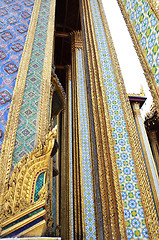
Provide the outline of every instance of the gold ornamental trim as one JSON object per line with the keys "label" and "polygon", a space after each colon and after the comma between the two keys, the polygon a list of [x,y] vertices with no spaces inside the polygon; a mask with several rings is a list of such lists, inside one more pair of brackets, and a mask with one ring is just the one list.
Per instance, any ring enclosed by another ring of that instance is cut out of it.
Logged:
{"label": "gold ornamental trim", "polygon": [[[44,236],[46,231],[46,225],[47,225],[45,220],[44,220],[40,221],[40,222],[25,230],[17,235],[16,234],[16,238],[22,237],[24,237],[18,240],[29,240],[33,239],[35,240],[39,240],[38,236],[39,238],[40,236],[40,240],[47,240],[47,238],[45,239],[46,238],[41,238],[41,236]],[[48,240],[51,240],[49,237]],[[56,237],[55,240],[58,240]],[[33,237],[36,236],[38,238]],[[28,237],[32,237],[33,238],[30,238]],[[51,239],[54,240],[54,238]],[[27,238],[23,238],[26,237],[27,237]]]}
{"label": "gold ornamental trim", "polygon": [[10,218],[3,222],[2,223],[1,227],[3,228],[4,227],[17,220],[18,219],[19,219],[28,214],[31,212],[32,212],[44,206],[46,202],[44,201],[40,201],[42,202],[38,202],[36,203],[32,206],[21,212],[20,212],[11,218]]}
{"label": "gold ornamental trim", "polygon": [[29,63],[31,55],[34,38],[37,23],[41,2],[41,0],[35,0],[34,6],[28,31],[26,40],[18,72],[15,86],[14,90],[11,104],[8,117],[7,124],[4,137],[1,154],[0,161],[0,212],[1,214],[1,210],[4,194],[5,189],[9,180],[9,176],[12,162],[12,156],[14,148],[15,141],[18,122],[20,112],[23,96],[25,85]]}
{"label": "gold ornamental trim", "polygon": [[[157,234],[159,230],[158,226],[158,222],[157,213],[156,213],[153,199],[148,178],[142,153],[140,144],[137,133],[132,111],[130,105],[129,99],[128,99],[125,87],[120,68],[115,50],[111,36],[107,26],[109,26],[108,25],[105,18],[104,17],[103,21],[106,34],[111,55],[111,57],[118,85],[118,88],[125,118],[127,126],[133,157],[135,165],[136,172],[139,184],[139,187],[142,199],[142,202],[144,210],[146,222],[150,239],[154,239],[159,236]],[[101,7],[101,0],[98,0],[100,7]],[[102,7],[101,9],[103,12]]]}
{"label": "gold ornamental trim", "polygon": [[52,62],[52,58],[54,34],[55,13],[55,6],[56,2],[55,0],[51,0],[50,7],[49,19],[48,24],[47,35],[45,51],[45,55],[44,59],[42,75],[41,92],[40,103],[39,116],[38,125],[37,140],[37,144],[44,139],[46,133],[47,133],[49,125],[48,116],[49,118],[49,99],[51,84],[51,76]]}
{"label": "gold ornamental trim", "polygon": [[71,48],[72,46],[72,51],[75,51],[77,49],[83,49],[82,33],[81,31],[73,31],[71,34],[71,39],[72,43]]}
{"label": "gold ornamental trim", "polygon": [[32,216],[31,217],[24,220],[20,222],[15,225],[14,225],[11,227],[1,232],[0,236],[3,237],[7,236],[8,235],[14,231],[19,230],[17,229],[21,228],[27,224],[28,224],[33,221],[39,218],[40,217],[44,216],[46,214],[46,210],[43,210],[38,213]]}

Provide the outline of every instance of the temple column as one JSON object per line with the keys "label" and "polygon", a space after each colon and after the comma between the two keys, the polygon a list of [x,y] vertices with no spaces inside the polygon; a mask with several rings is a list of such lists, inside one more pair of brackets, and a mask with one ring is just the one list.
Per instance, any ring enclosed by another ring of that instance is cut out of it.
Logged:
{"label": "temple column", "polygon": [[73,189],[72,182],[72,85],[71,70],[71,66],[69,65],[67,66],[66,67],[66,102],[64,111],[61,114],[61,121],[62,125],[61,134],[61,200],[60,198],[61,206],[60,215],[61,223],[60,221],[61,229],[61,235],[62,239],[73,239]]}
{"label": "temple column", "polygon": [[[68,205],[68,214],[69,228],[68,239],[73,239],[74,230],[73,211],[74,213],[73,195],[73,177],[72,179],[73,173],[72,150],[73,146],[72,145],[73,141],[72,134],[73,129],[72,122],[72,82],[71,65],[69,65],[66,70],[67,78],[67,83],[66,81],[67,89],[66,93],[67,95],[67,102],[68,120],[68,136],[66,144],[66,146],[68,150],[68,158],[69,162],[68,167],[68,173],[67,171],[68,177],[68,194],[69,198]],[[69,144],[69,148],[68,146]]]}
{"label": "temple column", "polygon": [[[157,219],[157,215],[154,203],[141,147],[132,113],[122,77],[120,69],[108,26],[100,0],[81,0],[81,11],[82,27],[84,39],[84,45],[86,64],[86,70],[87,76],[86,80],[88,92],[88,96],[91,98],[89,108],[92,108],[91,125],[95,130],[95,139],[92,138],[96,145],[96,152],[97,150],[96,160],[98,164],[100,184],[99,184],[101,200],[102,224],[99,233],[100,235],[103,229],[105,239],[118,239],[121,237],[122,239],[140,237],[139,239],[149,238],[150,237],[156,239],[158,230]],[[143,215],[139,214],[143,210]],[[138,228],[134,223],[138,223]],[[131,193],[128,191],[130,186]],[[110,212],[107,214],[107,209]],[[99,211],[98,204],[97,211]]]}
{"label": "temple column", "polygon": [[92,154],[90,146],[90,131],[88,112],[88,106],[85,69],[84,57],[83,53],[83,49],[82,32],[73,32],[72,35],[72,118],[72,138],[73,142],[72,149],[72,156],[73,190],[73,199],[74,207],[73,211],[74,225],[74,239],[97,239],[96,228],[95,203],[94,202],[94,192],[92,172],[93,172],[91,158],[92,160]]}
{"label": "temple column", "polygon": [[[148,174],[149,174],[149,177],[151,184],[154,197],[157,211],[159,210],[159,180],[157,171],[156,166],[154,160],[149,142],[145,128],[141,115],[140,108],[140,104],[141,103],[137,102],[132,103],[132,104],[134,116],[137,127],[142,147],[143,154],[146,162]],[[156,142],[154,140],[155,144],[154,144],[156,147]],[[159,155],[158,156],[159,158]]]}

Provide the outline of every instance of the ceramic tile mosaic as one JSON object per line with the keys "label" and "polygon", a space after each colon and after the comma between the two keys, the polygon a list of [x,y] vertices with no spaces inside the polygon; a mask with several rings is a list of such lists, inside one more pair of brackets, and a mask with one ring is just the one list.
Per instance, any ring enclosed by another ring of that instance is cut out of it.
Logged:
{"label": "ceramic tile mosaic", "polygon": [[34,0],[1,0],[0,3],[0,152],[3,140],[10,106],[15,83],[20,61],[22,54],[25,41],[27,33],[34,4]]}
{"label": "ceramic tile mosaic", "polygon": [[147,1],[145,0],[122,0],[128,15],[130,18],[132,24],[139,40],[145,55],[148,61],[158,87],[159,87],[159,50],[158,52],[159,46],[159,23],[156,17],[152,11]]}
{"label": "ceramic tile mosaic", "polygon": [[34,198],[34,202],[36,202],[39,198],[39,194],[38,194],[41,189],[42,189],[44,180],[44,174],[46,173],[43,172],[41,173],[40,173],[38,177],[37,177],[35,189]]}
{"label": "ceramic tile mosaic", "polygon": [[109,112],[111,119],[111,125],[112,129],[116,155],[118,171],[124,211],[125,221],[127,231],[127,235],[128,239],[140,239],[144,240],[148,239],[148,234],[146,226],[142,203],[136,174],[132,154],[130,143],[123,112],[122,108],[122,104],[120,99],[115,76],[112,64],[104,29],[97,0],[90,0],[93,19],[100,59],[104,82],[105,92],[106,93],[109,110]]}
{"label": "ceramic tile mosaic", "polygon": [[71,239],[74,239],[73,230],[73,184],[72,179],[73,175],[72,170],[72,141],[73,143],[72,138],[72,86],[71,81],[69,81],[68,86],[69,95],[68,99],[69,103],[68,101],[69,111],[69,156],[70,160],[69,158],[70,166],[69,164],[70,170],[70,196],[71,212]]}
{"label": "ceramic tile mosaic", "polygon": [[38,110],[40,98],[40,89],[42,78],[43,62],[44,58],[44,54],[46,43],[47,31],[49,15],[50,5],[50,0],[42,0],[39,13],[38,19],[33,45],[27,76],[26,81],[21,109],[19,119],[13,156],[13,160],[12,169],[18,161],[22,158],[24,154],[28,154],[35,146],[35,140],[37,132],[37,126]]}
{"label": "ceramic tile mosaic", "polygon": [[86,96],[86,91],[84,73],[84,66],[82,56],[82,50],[78,49],[80,50],[77,50],[77,65],[78,71],[77,69],[78,81],[78,99],[80,108],[79,109],[80,132],[81,146],[81,152],[82,156],[81,157],[83,174],[83,191],[84,197],[85,225],[86,239],[92,239],[92,240],[96,239],[96,235],[95,214],[94,203],[93,188],[92,171],[90,151],[90,144],[89,133],[88,118]]}

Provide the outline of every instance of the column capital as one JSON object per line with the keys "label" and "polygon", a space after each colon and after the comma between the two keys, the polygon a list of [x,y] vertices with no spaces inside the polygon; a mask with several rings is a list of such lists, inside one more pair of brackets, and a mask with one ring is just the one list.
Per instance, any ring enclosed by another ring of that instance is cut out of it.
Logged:
{"label": "column capital", "polygon": [[140,102],[133,102],[132,105],[133,111],[135,116],[141,116],[140,107]]}
{"label": "column capital", "polygon": [[78,49],[82,49],[83,48],[83,44],[82,31],[73,31],[71,34],[72,48],[72,50]]}

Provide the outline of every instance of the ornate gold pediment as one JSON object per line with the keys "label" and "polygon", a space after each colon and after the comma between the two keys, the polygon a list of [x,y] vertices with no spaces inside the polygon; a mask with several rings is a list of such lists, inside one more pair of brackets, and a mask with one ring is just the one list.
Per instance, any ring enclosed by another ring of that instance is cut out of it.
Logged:
{"label": "ornate gold pediment", "polygon": [[[0,218],[0,221],[2,225],[2,233],[4,227],[9,223],[22,217],[24,212],[28,214],[33,211],[34,207],[37,210],[42,202],[44,207],[44,202],[46,203],[48,188],[47,180],[46,176],[48,171],[50,158],[51,153],[55,142],[55,138],[57,130],[57,126],[47,134],[44,142],[39,144],[35,150],[31,151],[28,155],[24,155],[20,161],[15,167],[9,182],[8,187],[6,191],[4,196],[2,210]],[[34,198],[36,182],[39,175],[44,172],[45,172],[43,185],[41,189],[38,193],[39,197],[35,203]]]}

